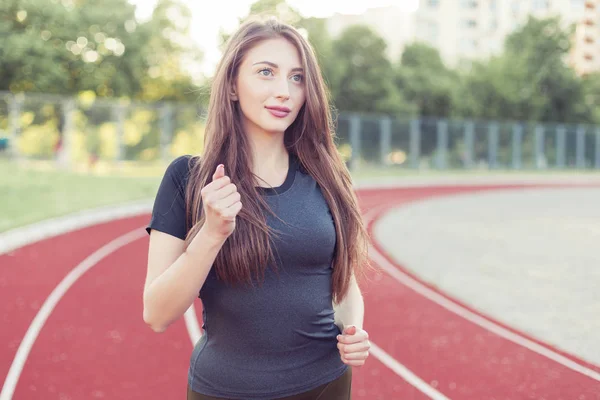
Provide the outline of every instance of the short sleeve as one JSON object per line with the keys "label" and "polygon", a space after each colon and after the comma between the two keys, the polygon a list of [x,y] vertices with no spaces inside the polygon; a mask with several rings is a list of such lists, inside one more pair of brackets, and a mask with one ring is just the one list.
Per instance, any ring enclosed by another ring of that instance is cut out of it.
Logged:
{"label": "short sleeve", "polygon": [[152,229],[163,232],[184,240],[187,234],[185,197],[186,189],[189,173],[189,165],[190,155],[185,155],[177,158],[170,163],[166,170],[158,189],[154,203],[150,220],[145,229],[149,235]]}

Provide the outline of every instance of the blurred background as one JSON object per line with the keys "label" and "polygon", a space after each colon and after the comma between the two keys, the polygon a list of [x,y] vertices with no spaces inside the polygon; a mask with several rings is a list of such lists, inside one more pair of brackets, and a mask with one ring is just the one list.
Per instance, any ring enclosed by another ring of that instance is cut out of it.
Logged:
{"label": "blurred background", "polygon": [[[426,171],[563,170],[589,171],[600,168],[600,2],[596,0],[464,0],[456,1],[422,0],[355,1],[243,0],[215,2],[210,6],[185,0],[108,0],[101,2],[82,0],[3,0],[0,5],[0,167],[11,172],[0,177],[3,186],[24,167],[83,174],[98,176],[159,176],[172,158],[185,153],[201,152],[203,144],[203,115],[210,90],[210,80],[225,40],[249,14],[269,13],[297,26],[315,47],[337,111],[337,145],[354,173],[361,177],[394,175]],[[133,197],[151,194],[142,180],[141,189],[125,184]],[[0,231],[15,225],[1,219]]]}
{"label": "blurred background", "polygon": [[[356,182],[394,187],[358,190],[361,206],[375,242],[370,257],[381,269],[365,289],[366,324],[377,347],[372,361],[355,375],[355,397],[372,400],[437,398],[484,399],[600,399],[600,349],[597,338],[600,327],[600,256],[596,250],[600,233],[600,0],[221,0],[214,2],[185,0],[0,0],[0,305],[0,346],[0,376],[7,376],[0,400],[39,398],[183,398],[190,344],[181,323],[163,337],[150,331],[141,321],[141,289],[146,267],[147,242],[139,241],[117,252],[131,229],[139,239],[166,165],[179,155],[203,152],[204,119],[214,70],[228,36],[251,14],[271,14],[297,27],[314,46],[335,107],[336,143]],[[94,266],[68,293],[63,281],[83,265]],[[525,190],[527,185],[553,181],[563,188]],[[109,218],[97,207],[109,205],[123,207]],[[201,332],[185,320],[193,344]],[[54,312],[45,302],[65,296]],[[53,312],[42,332],[38,317]],[[41,334],[36,348],[30,333],[33,326]],[[447,295],[467,306],[448,304]],[[99,250],[115,254],[102,261]],[[30,246],[10,247],[36,241]]]}

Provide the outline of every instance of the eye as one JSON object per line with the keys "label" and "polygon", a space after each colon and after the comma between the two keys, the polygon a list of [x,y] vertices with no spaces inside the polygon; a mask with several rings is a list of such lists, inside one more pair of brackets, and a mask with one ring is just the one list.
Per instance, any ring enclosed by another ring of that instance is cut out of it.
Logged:
{"label": "eye", "polygon": [[295,75],[291,78],[295,80],[295,82],[299,82],[298,83],[303,81],[303,76],[302,74],[299,74]]}
{"label": "eye", "polygon": [[258,73],[263,76],[268,76],[273,74],[273,73],[272,69],[268,68],[264,68],[260,70],[259,69]]}

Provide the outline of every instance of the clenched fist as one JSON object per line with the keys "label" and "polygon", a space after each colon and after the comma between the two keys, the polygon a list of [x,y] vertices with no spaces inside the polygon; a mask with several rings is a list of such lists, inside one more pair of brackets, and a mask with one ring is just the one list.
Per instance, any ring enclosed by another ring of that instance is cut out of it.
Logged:
{"label": "clenched fist", "polygon": [[203,205],[203,209],[205,216],[205,226],[208,232],[218,238],[224,240],[228,238],[235,229],[236,217],[242,207],[241,198],[239,193],[235,184],[231,183],[230,178],[224,174],[224,166],[220,164],[213,175],[213,180],[201,190]]}

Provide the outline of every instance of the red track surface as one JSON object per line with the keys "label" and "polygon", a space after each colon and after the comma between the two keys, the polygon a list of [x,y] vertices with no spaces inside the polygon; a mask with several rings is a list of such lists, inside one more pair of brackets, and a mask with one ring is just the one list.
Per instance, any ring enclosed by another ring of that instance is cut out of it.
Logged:
{"label": "red track surface", "polygon": [[[16,386],[13,399],[184,399],[188,363],[192,347],[183,319],[175,323],[163,334],[153,333],[142,321],[142,290],[146,267],[147,237],[122,247],[104,258],[78,280],[64,295],[43,327],[32,348]],[[378,272],[363,287],[366,310],[365,325],[374,343],[436,390],[451,399],[553,399],[600,400],[600,382],[500,337],[452,313],[390,277],[384,272]],[[66,274],[92,253],[112,240],[134,229],[142,229],[149,217],[143,216],[98,225],[42,241],[0,256],[0,313],[3,328],[0,332],[0,376],[5,377],[26,331],[47,297]],[[365,367],[354,369],[353,398],[374,399],[422,399],[429,398],[372,356]],[[493,188],[437,188],[361,190],[360,197],[363,210],[367,211],[376,207],[380,210],[433,196]],[[596,372],[600,369],[568,355],[564,355]],[[200,317],[201,304],[198,299],[195,310]],[[374,243],[375,248],[384,253],[378,244]]]}

